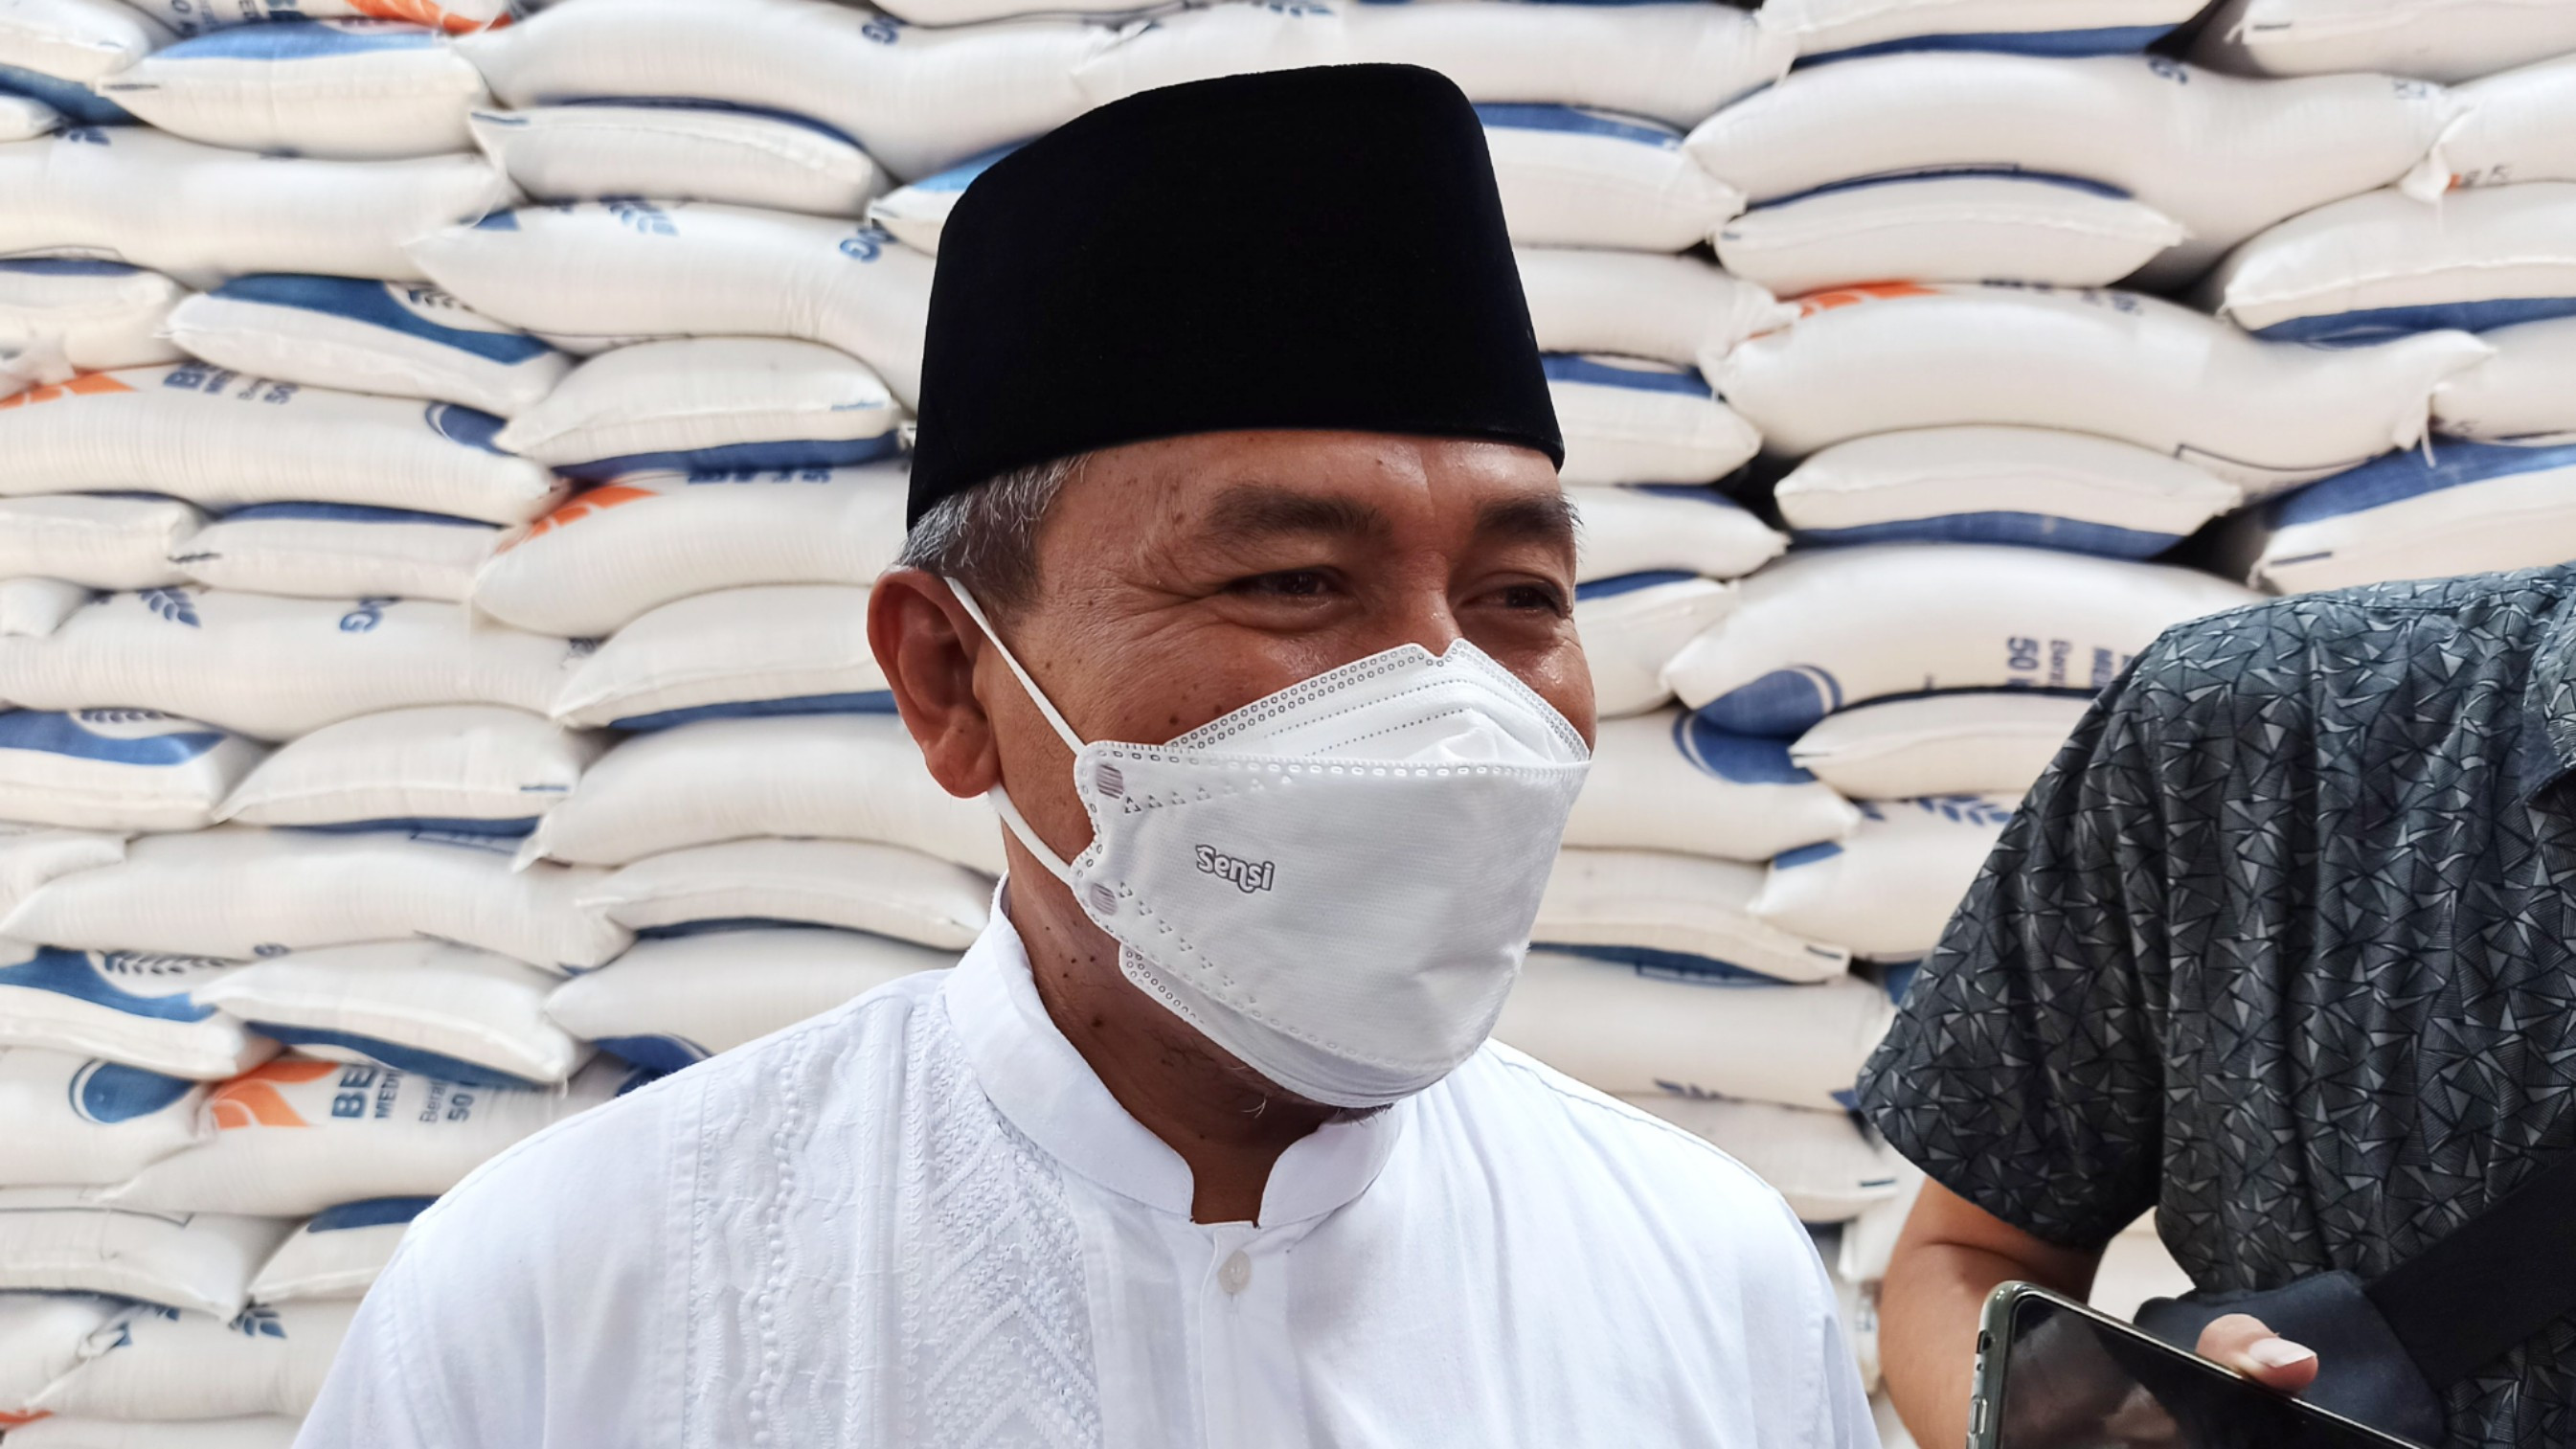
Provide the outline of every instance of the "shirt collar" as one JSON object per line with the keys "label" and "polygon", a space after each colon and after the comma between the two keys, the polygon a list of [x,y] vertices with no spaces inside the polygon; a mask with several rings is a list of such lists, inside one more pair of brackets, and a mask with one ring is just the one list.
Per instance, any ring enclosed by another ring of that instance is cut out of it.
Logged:
{"label": "shirt collar", "polygon": [[2559,601],[2533,654],[2524,689],[2522,725],[2515,764],[2518,799],[2528,803],[2576,771],[2576,592]]}
{"label": "shirt collar", "polygon": [[[1189,1167],[1177,1153],[1127,1113],[1049,1017],[1035,987],[1024,943],[1008,918],[1006,882],[997,889],[990,921],[941,990],[946,1009],[985,1095],[1014,1127],[1064,1166],[1113,1192],[1186,1220],[1191,1214],[1194,1183]],[[1413,1108],[1409,1099],[1362,1121],[1329,1123],[1287,1149],[1273,1168],[1263,1195],[1260,1226],[1270,1228],[1323,1216],[1358,1198],[1384,1167]]]}

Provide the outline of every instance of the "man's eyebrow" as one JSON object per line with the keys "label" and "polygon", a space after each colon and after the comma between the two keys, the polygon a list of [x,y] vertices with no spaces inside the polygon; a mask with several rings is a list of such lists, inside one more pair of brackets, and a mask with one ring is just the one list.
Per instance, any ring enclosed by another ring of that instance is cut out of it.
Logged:
{"label": "man's eyebrow", "polygon": [[1477,536],[1483,540],[1539,543],[1574,550],[1580,518],[1573,502],[1561,493],[1490,502],[1479,511],[1475,527]]}
{"label": "man's eyebrow", "polygon": [[1255,538],[1300,534],[1352,537],[1381,537],[1392,530],[1384,513],[1364,502],[1340,496],[1320,496],[1277,484],[1248,482],[1230,485],[1210,506],[1205,525],[1220,537]]}

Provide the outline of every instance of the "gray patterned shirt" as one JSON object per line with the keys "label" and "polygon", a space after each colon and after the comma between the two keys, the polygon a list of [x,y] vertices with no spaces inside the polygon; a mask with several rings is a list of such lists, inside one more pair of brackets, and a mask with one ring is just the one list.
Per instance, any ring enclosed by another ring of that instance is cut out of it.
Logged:
{"label": "gray patterned shirt", "polygon": [[[2576,911],[2576,576],[2568,567],[2277,600],[2182,625],[2163,636],[2103,696],[2022,807],[1910,994],[1862,1084],[1862,1105],[1895,1146],[1953,1192],[2045,1240],[2094,1249],[2151,1206],[2182,1268],[2205,1290],[2262,1289],[2326,1269],[2378,1275],[2469,1219],[2576,1142]],[[2449,1394],[2449,1445],[2576,1444],[2576,1313]]]}

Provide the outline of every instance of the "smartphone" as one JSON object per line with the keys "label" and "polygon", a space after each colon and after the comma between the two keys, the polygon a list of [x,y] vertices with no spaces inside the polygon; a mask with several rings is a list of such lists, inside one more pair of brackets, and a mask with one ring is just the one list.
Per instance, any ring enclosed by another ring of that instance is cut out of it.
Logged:
{"label": "smartphone", "polygon": [[2268,1389],[2219,1364],[2165,1343],[2140,1329],[2032,1284],[2013,1282],[2000,1286],[1987,1300],[1979,1337],[1968,1449],[2416,1449],[2420,1446]]}

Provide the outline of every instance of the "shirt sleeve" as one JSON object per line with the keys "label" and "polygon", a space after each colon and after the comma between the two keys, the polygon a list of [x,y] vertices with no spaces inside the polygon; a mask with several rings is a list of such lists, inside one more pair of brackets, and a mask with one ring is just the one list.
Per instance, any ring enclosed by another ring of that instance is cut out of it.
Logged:
{"label": "shirt sleeve", "polygon": [[1862,1084],[1862,1107],[1895,1148],[1948,1190],[2042,1239],[2081,1250],[2098,1249],[2153,1203],[2160,1177],[2163,1073],[2150,981],[2162,979],[2166,938],[2168,809],[2191,809],[2188,741],[2161,739],[2159,701],[2174,696],[2151,686],[2161,643],[2101,696],[2012,820],[1936,950],[1916,976],[1891,1032],[1872,1058]]}
{"label": "shirt sleeve", "polygon": [[466,1442],[457,1438],[445,1393],[450,1386],[470,1383],[467,1367],[438,1362],[445,1341],[456,1337],[427,1331],[414,1311],[412,1284],[401,1256],[365,1299],[296,1441],[296,1449],[423,1449]]}

